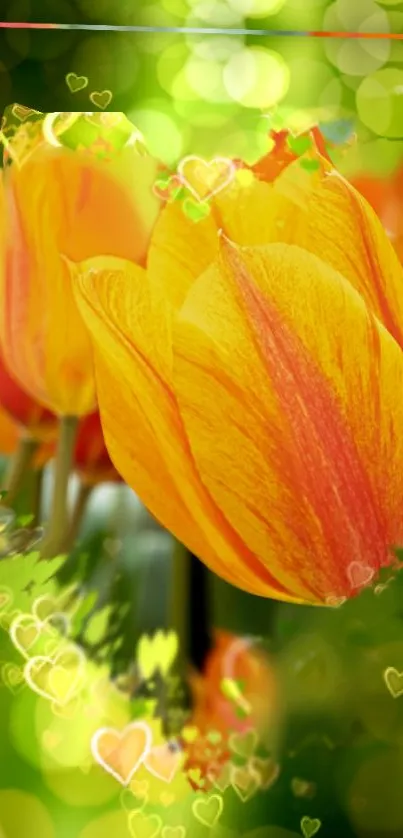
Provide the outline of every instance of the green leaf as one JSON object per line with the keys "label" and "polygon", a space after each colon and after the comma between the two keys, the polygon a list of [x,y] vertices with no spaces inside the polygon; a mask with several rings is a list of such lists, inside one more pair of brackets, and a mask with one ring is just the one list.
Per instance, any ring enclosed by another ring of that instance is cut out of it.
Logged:
{"label": "green leaf", "polygon": [[40,595],[53,594],[58,590],[58,585],[53,577],[64,561],[64,557],[60,557],[47,561],[39,561],[39,552],[33,552],[28,554],[7,558],[0,561],[0,586],[4,586],[12,590],[14,598],[13,603],[14,607],[23,610],[30,610],[31,605]]}
{"label": "green leaf", "polygon": [[306,159],[302,159],[304,160],[300,160],[300,166],[306,170],[309,171],[315,171],[319,169],[320,167],[320,163],[318,160]]}
{"label": "green leaf", "polygon": [[292,151],[299,156],[303,154],[307,151],[312,147],[312,140],[310,136],[296,136],[298,137],[289,136],[287,139],[287,144]]}
{"label": "green leaf", "polygon": [[28,514],[24,515],[21,515],[17,518],[16,523],[18,525],[24,527],[28,526],[34,519],[35,516],[32,514]]}
{"label": "green leaf", "polygon": [[104,636],[108,628],[108,623],[112,609],[111,606],[107,606],[95,613],[89,620],[84,633],[84,637],[85,641],[91,644],[99,643]]}
{"label": "green leaf", "polygon": [[210,207],[208,203],[202,202],[197,202],[187,197],[183,204],[183,210],[185,214],[188,218],[196,223],[201,220],[207,217],[210,213]]}

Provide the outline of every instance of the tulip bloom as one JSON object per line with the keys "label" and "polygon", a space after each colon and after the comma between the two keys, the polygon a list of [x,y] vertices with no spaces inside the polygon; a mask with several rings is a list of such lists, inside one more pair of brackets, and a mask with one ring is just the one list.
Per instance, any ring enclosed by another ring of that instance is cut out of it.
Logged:
{"label": "tulip bloom", "polygon": [[66,260],[79,261],[102,251],[140,263],[144,262],[149,236],[158,213],[159,203],[152,191],[158,165],[152,158],[138,155],[133,148],[126,148],[110,162],[100,162],[87,153],[54,147],[44,141],[21,164],[13,163],[3,173],[1,209],[2,213],[4,260],[0,284],[0,337],[4,358],[9,370],[32,397],[58,415],[85,416],[96,408],[95,386],[91,343],[75,302]]}
{"label": "tulip bloom", "polygon": [[75,268],[76,297],[93,339],[100,410],[106,443],[115,466],[160,522],[221,577],[252,593],[288,601],[320,604],[355,595],[381,567],[393,561],[391,547],[403,541],[403,401],[398,398],[403,382],[403,353],[397,343],[403,321],[402,268],[377,216],[361,195],[333,170],[325,156],[317,154],[318,170],[306,171],[298,159],[280,167],[278,176],[266,183],[262,174],[240,169],[210,200],[211,214],[196,224],[187,218],[177,201],[165,207],[153,231],[146,271],[128,261],[103,257],[89,260]]}

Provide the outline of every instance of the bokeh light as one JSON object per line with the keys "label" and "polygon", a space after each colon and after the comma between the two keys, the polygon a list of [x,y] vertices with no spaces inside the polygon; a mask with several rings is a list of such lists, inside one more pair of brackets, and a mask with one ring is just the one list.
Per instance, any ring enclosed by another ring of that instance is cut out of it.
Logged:
{"label": "bokeh light", "polygon": [[110,32],[92,36],[80,42],[74,54],[74,71],[77,75],[91,78],[91,90],[110,90],[115,94],[122,94],[131,89],[136,81],[139,68],[139,60],[137,51],[132,37]]}
{"label": "bokeh light", "polygon": [[364,79],[357,91],[356,102],[358,114],[363,123],[367,126],[377,135],[393,138],[403,137],[403,80],[401,70],[394,68],[384,68]]}
{"label": "bokeh light", "polygon": [[229,6],[238,12],[248,17],[257,18],[275,14],[280,11],[285,4],[286,0],[228,0]]}
{"label": "bokeh light", "polygon": [[271,107],[283,99],[288,89],[290,76],[289,68],[281,55],[273,51],[264,49],[260,47],[248,47],[234,55],[229,61],[224,69],[223,78],[226,90],[231,97],[246,107],[259,108]]}
{"label": "bokeh light", "polygon": [[145,138],[148,151],[154,156],[171,166],[175,161],[181,157],[183,146],[182,134],[172,115],[164,114],[164,105],[157,101],[152,103],[147,102],[139,103],[138,107],[128,113],[128,117],[133,123],[141,131]]}
{"label": "bokeh light", "polygon": [[230,93],[226,88],[224,81],[223,64],[217,61],[202,60],[196,57],[190,57],[185,68],[185,76],[191,89],[203,99],[216,103],[225,103],[230,101],[231,97]]}

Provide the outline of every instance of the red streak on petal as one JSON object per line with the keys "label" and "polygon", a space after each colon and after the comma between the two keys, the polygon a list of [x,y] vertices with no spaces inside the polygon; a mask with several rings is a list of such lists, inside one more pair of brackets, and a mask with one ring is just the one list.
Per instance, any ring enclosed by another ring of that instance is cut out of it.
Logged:
{"label": "red streak on petal", "polygon": [[[326,593],[323,584],[326,579],[328,593],[351,594],[351,580],[347,569],[354,560],[376,569],[388,563],[389,529],[374,498],[372,488],[346,419],[342,414],[331,385],[326,379],[297,336],[280,315],[272,302],[265,297],[253,282],[241,257],[232,247],[223,243],[256,345],[262,357],[285,419],[291,431],[291,443],[285,443],[287,431],[286,424],[284,439],[279,439],[279,449],[283,448],[284,468],[284,479],[288,479],[303,504],[304,498],[320,524],[323,540],[328,547],[326,555],[313,540],[306,562],[316,562],[318,570],[318,596]],[[368,330],[374,346],[379,351],[379,337],[372,317],[368,313]],[[306,541],[308,530],[298,534],[302,542]],[[304,568],[301,564],[297,569],[304,578]],[[307,521],[308,528],[313,525]]]}

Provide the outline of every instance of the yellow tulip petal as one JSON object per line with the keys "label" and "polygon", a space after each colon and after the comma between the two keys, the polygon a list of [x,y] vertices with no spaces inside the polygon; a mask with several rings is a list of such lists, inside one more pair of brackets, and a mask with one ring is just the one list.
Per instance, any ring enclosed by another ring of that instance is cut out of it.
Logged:
{"label": "yellow tulip petal", "polygon": [[106,445],[115,467],[158,520],[207,564],[224,578],[253,593],[264,593],[268,596],[287,598],[286,592],[272,580],[271,574],[252,556],[211,500],[196,471],[171,386],[172,369],[169,309],[164,299],[147,279],[146,272],[133,264],[119,259],[99,257],[72,268],[79,307],[93,338],[99,406]]}
{"label": "yellow tulip petal", "polygon": [[152,234],[147,264],[150,278],[163,288],[164,293],[174,309],[180,308],[193,282],[217,258],[219,245],[218,232],[224,233],[239,244],[248,245],[260,244],[270,241],[273,229],[272,217],[273,213],[271,185],[261,182],[250,173],[252,178],[247,185],[234,181],[210,200],[210,214],[204,219],[196,223],[186,216],[180,203],[169,204],[161,213]]}
{"label": "yellow tulip petal", "polygon": [[147,268],[152,281],[159,283],[164,292],[166,298],[175,309],[181,306],[194,279],[201,274],[215,257],[218,244],[216,222],[211,214],[196,224],[186,216],[180,203],[174,203],[168,205],[161,213],[153,231],[147,261]]}
{"label": "yellow tulip petal", "polygon": [[332,595],[350,595],[356,591],[351,567],[358,565],[364,575],[391,561],[387,548],[403,539],[403,398],[403,353],[348,282],[315,256],[295,246],[273,245],[245,250],[226,244],[222,258],[195,282],[178,317],[174,334],[174,383],[176,396],[198,470],[209,492],[245,544],[291,595],[317,603]]}

